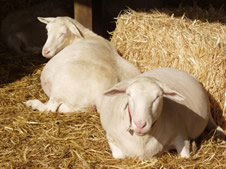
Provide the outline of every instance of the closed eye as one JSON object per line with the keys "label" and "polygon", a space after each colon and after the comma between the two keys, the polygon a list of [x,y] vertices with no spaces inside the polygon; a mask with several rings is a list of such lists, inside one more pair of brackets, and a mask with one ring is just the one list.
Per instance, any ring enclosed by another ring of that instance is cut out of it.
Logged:
{"label": "closed eye", "polygon": [[126,110],[128,106],[129,103],[127,102],[124,108],[124,110]]}
{"label": "closed eye", "polygon": [[60,36],[62,36],[66,34],[67,33],[61,33]]}
{"label": "closed eye", "polygon": [[58,39],[63,38],[65,34],[66,33],[61,33],[58,37]]}
{"label": "closed eye", "polygon": [[150,107],[151,109],[156,100],[158,100],[158,98],[162,95],[160,95],[156,96],[156,97],[151,103]]}

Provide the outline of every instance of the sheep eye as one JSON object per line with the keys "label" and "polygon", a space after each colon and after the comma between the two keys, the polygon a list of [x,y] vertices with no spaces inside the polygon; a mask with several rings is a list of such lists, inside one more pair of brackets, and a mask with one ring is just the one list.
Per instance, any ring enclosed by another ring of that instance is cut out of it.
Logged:
{"label": "sheep eye", "polygon": [[58,38],[62,38],[65,34],[66,33],[61,33]]}
{"label": "sheep eye", "polygon": [[131,94],[130,93],[126,93],[128,97],[129,96],[130,98]]}
{"label": "sheep eye", "polygon": [[152,102],[150,106],[150,108],[152,108],[154,103],[155,103],[155,101],[161,96],[157,96]]}
{"label": "sheep eye", "polygon": [[157,100],[160,96],[158,96],[154,99],[153,103]]}
{"label": "sheep eye", "polygon": [[124,108],[125,111],[126,109],[129,105],[128,101]]}

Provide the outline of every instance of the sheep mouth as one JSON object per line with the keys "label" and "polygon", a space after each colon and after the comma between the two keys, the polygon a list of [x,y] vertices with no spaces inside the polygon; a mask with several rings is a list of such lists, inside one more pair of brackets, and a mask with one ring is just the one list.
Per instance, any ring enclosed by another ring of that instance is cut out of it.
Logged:
{"label": "sheep mouth", "polygon": [[141,136],[143,136],[147,134],[146,132],[141,132],[139,131],[134,133],[136,133],[136,135]]}
{"label": "sheep mouth", "polygon": [[137,134],[136,135],[140,136],[144,136],[144,135],[148,134],[151,129],[152,128],[148,128],[142,129],[137,128],[133,131]]}
{"label": "sheep mouth", "polygon": [[148,132],[149,134],[149,132],[155,125],[157,121],[158,120],[154,121],[154,122],[149,129],[136,129],[135,127],[135,130],[132,126],[132,118],[130,110],[128,105],[126,105],[128,108],[129,124],[129,126],[127,130],[132,136],[135,131],[135,134],[139,136],[143,136],[147,134]]}

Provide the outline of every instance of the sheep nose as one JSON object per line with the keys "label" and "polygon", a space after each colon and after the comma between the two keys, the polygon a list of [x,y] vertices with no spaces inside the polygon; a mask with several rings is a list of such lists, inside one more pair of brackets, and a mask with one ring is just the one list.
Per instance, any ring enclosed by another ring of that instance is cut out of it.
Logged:
{"label": "sheep nose", "polygon": [[142,129],[148,124],[145,122],[140,120],[136,122],[135,123],[136,127],[140,129]]}
{"label": "sheep nose", "polygon": [[49,50],[45,48],[44,50],[43,48],[43,55],[45,56],[49,54],[51,52]]}

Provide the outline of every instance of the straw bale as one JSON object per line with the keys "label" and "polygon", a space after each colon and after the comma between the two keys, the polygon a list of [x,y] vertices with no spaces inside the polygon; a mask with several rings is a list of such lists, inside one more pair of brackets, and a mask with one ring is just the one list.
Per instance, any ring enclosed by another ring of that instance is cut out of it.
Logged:
{"label": "straw bale", "polygon": [[[185,71],[195,76],[203,85],[208,92],[210,97],[212,112],[213,115],[218,124],[225,128],[226,124],[225,121],[226,117],[224,104],[225,104],[225,79],[226,43],[226,21],[225,12],[222,10],[217,11],[212,8],[206,11],[197,7],[193,8],[179,9],[174,12],[179,17],[175,17],[173,12],[171,11],[164,10],[160,12],[155,10],[150,12],[137,12],[129,10],[117,18],[116,27],[111,40],[115,45],[122,56],[137,66],[142,72],[161,67],[174,67]],[[208,17],[212,20],[220,20],[224,23],[216,22],[209,22],[206,20]],[[200,19],[194,19],[196,15]],[[186,15],[187,14],[191,19],[189,19]],[[184,14],[181,12],[188,12]]]}
{"label": "straw bale", "polygon": [[[198,148],[192,154],[191,158],[185,159],[178,157],[174,151],[170,152],[166,152],[159,156],[148,160],[140,160],[135,158],[119,160],[112,157],[110,149],[107,142],[105,133],[101,126],[98,113],[89,108],[84,112],[74,112],[66,114],[55,113],[34,111],[24,105],[23,102],[32,99],[38,98],[44,102],[48,99],[41,88],[40,81],[40,75],[44,65],[47,60],[43,59],[41,55],[32,55],[16,56],[9,53],[0,42],[0,141],[0,168],[42,168],[57,169],[61,168],[76,169],[104,169],[108,168],[112,169],[121,168],[131,169],[154,168],[200,168],[211,169],[215,168],[220,169],[226,168],[226,161],[225,157],[226,153],[226,146],[225,141],[213,138],[213,133],[205,133],[197,140],[198,144]],[[135,62],[143,71],[148,69],[147,62],[138,62],[143,60],[129,58]],[[152,51],[161,54],[157,49]],[[138,48],[134,55],[140,50],[145,50]],[[179,21],[184,19],[173,18]],[[156,15],[163,15],[161,12]],[[221,40],[219,44],[223,45]],[[145,42],[136,42],[142,44]],[[124,40],[124,36],[121,36]],[[217,73],[215,76],[218,77]]]}

